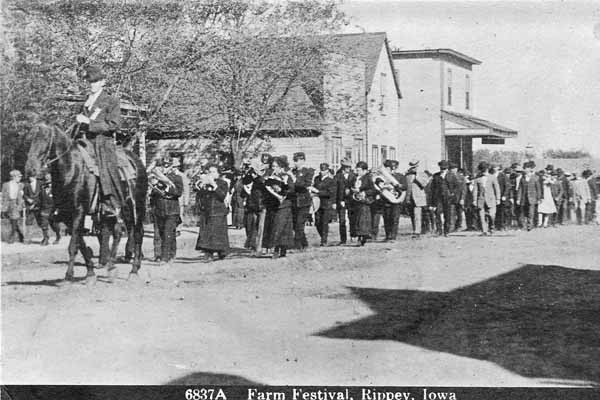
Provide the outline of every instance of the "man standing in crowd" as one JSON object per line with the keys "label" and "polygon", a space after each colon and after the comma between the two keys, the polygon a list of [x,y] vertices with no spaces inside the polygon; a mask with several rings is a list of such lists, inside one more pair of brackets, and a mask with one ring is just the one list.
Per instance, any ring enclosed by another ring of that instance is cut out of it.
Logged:
{"label": "man standing in crowd", "polygon": [[518,197],[524,172],[519,163],[513,163],[511,166],[511,175],[510,182],[512,190],[511,195],[512,217],[516,223],[516,225],[519,229],[523,229],[522,208],[518,201]]}
{"label": "man standing in crowd", "polygon": [[574,174],[574,180],[572,181],[573,189],[573,195],[574,211],[576,218],[577,224],[581,224],[585,222],[585,215],[588,203],[591,202],[591,195],[589,185],[587,181],[583,176],[583,173],[580,177]]}
{"label": "man standing in crowd", "polygon": [[35,218],[38,225],[42,230],[43,238],[41,244],[43,247],[49,244],[49,228],[50,226],[57,236],[53,244],[58,244],[60,240],[60,232],[59,228],[54,222],[51,217],[54,210],[54,203],[51,188],[51,182],[49,173],[44,179],[38,180],[35,174],[29,177],[29,181],[24,185],[24,200],[28,208],[30,215]]}
{"label": "man standing in crowd", "polygon": [[560,205],[562,201],[564,193],[563,192],[563,185],[559,178],[558,179],[558,174],[557,170],[551,172],[552,179],[551,184],[551,191],[552,195],[556,208],[556,213],[552,216],[551,221],[551,225],[554,227],[557,223],[560,211]]}
{"label": "man standing in crowd", "polygon": [[[525,171],[525,175],[520,181],[518,187],[518,192],[516,200],[516,204],[521,210],[521,217],[526,219],[526,227],[529,232],[534,224],[537,205],[542,201],[542,188],[538,177],[534,172],[535,164],[532,160],[524,164]],[[522,222],[521,225],[525,225]]]}
{"label": "man standing in crowd", "polygon": [[159,235],[161,239],[161,253],[160,258],[163,263],[170,264],[176,255],[176,228],[181,222],[180,215],[179,198],[183,191],[183,183],[181,178],[178,174],[171,170],[172,166],[172,159],[165,156],[154,171],[151,180],[151,203],[153,208],[155,221]]}
{"label": "man standing in crowd", "polygon": [[315,224],[321,239],[320,246],[327,246],[329,224],[335,203],[337,187],[336,183],[329,170],[329,165],[326,163],[321,163],[319,167],[320,173],[315,179],[314,186],[309,190],[320,198],[320,206],[315,216]]}
{"label": "man standing in crowd", "polygon": [[[488,235],[492,233],[494,226],[497,205],[500,204],[500,188],[497,180],[494,175],[489,173],[490,169],[489,165],[485,162],[481,162],[478,166],[479,176],[474,180],[473,195],[473,205],[478,209],[483,235]],[[488,216],[489,218],[489,226],[488,223]]]}
{"label": "man standing in crowd", "polygon": [[409,168],[406,173],[407,185],[407,192],[405,202],[409,216],[410,215],[413,231],[412,238],[419,238],[422,230],[422,209],[427,206],[426,195],[423,184],[418,178],[417,173],[418,161],[411,161],[409,164]]}
{"label": "man standing in crowd", "polygon": [[[341,162],[341,169],[336,173],[335,180],[337,185],[336,202],[336,206],[339,224],[340,245],[347,243],[347,238],[346,215],[351,213],[350,208],[352,200],[352,194],[351,189],[356,176],[352,171],[352,165],[350,161],[344,158]],[[350,223],[350,237],[352,238],[356,236],[354,228],[352,223]],[[350,214],[349,218],[351,220]]]}
{"label": "man standing in crowd", "polygon": [[569,200],[572,196],[571,190],[571,186],[569,182],[568,177],[565,173],[562,168],[557,168],[556,173],[556,181],[561,187],[560,191],[556,191],[562,194],[554,200],[556,201],[557,213],[556,219],[558,224],[562,225],[569,220]]}
{"label": "man standing in crowd", "polygon": [[8,242],[12,244],[14,241],[16,236],[19,242],[24,243],[24,236],[19,224],[19,219],[21,218],[24,205],[23,191],[24,187],[21,181],[22,175],[20,171],[16,170],[12,170],[10,173],[10,181],[3,183],[2,190],[2,211],[7,214],[10,221],[11,230]]}
{"label": "man standing in crowd", "polygon": [[504,169],[504,171],[501,166],[499,167],[494,167],[493,170],[500,189],[499,196],[500,202],[496,211],[496,229],[500,230],[504,230],[510,227],[511,221],[511,206],[510,199],[511,195],[510,172],[509,168]]}
{"label": "man standing in crowd", "polygon": [[310,210],[312,202],[310,193],[308,188],[313,185],[314,169],[305,167],[306,157],[304,152],[296,152],[293,156],[293,160],[295,166],[292,172],[295,178],[294,185],[294,192],[287,198],[292,201],[292,209],[294,232],[294,243],[296,248],[303,251],[308,245],[305,233],[305,226]]}
{"label": "man standing in crowd", "polygon": [[448,173],[449,164],[446,160],[442,160],[438,164],[440,171],[434,174],[432,180],[432,184],[429,203],[432,204],[436,217],[436,223],[438,230],[438,234],[446,236],[450,232],[452,213],[452,207],[456,202],[456,196],[457,184],[456,175]]}
{"label": "man standing in crowd", "polygon": [[582,174],[583,178],[587,181],[589,187],[590,197],[590,201],[586,205],[586,214],[585,223],[588,224],[594,222],[595,218],[596,203],[598,195],[598,190],[596,186],[596,180],[591,170],[587,168]]}
{"label": "man standing in crowd", "polygon": [[433,174],[428,170],[424,170],[425,178],[425,185],[424,190],[426,197],[427,206],[423,208],[422,213],[423,213],[424,227],[425,231],[433,234],[436,230],[435,219],[435,213],[433,210],[434,206],[433,201],[432,190]]}
{"label": "man standing in crowd", "polygon": [[455,174],[457,182],[456,200],[455,213],[456,214],[454,219],[455,223],[454,231],[464,230],[466,229],[465,212],[465,203],[466,179],[464,173],[464,169],[460,168],[456,168],[456,164],[452,165],[451,171]]}
{"label": "man standing in crowd", "polygon": [[[384,208],[384,227],[387,227],[386,232],[386,240],[390,241],[394,241],[397,239],[399,220],[402,207],[402,202],[396,204],[387,202]],[[394,188],[399,195],[407,190],[408,183],[407,182],[407,177],[399,171],[399,162],[396,160],[391,160],[391,169],[390,171],[396,182]],[[384,168],[389,168],[384,165]]]}

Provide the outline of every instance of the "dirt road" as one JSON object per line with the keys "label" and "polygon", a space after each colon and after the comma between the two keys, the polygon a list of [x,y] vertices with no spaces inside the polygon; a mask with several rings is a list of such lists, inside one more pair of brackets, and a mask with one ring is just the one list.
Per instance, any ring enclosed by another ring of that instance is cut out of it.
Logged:
{"label": "dirt road", "polygon": [[[119,265],[120,279],[108,284],[103,277],[104,271],[98,269],[99,281],[95,286],[64,283],[66,244],[44,248],[16,245],[2,247],[2,383],[89,384],[242,383],[323,385],[509,385],[577,385],[600,381],[600,289],[600,226],[569,226],[524,232],[507,232],[480,239],[475,233],[461,233],[445,238],[426,237],[415,241],[404,235],[397,243],[371,243],[364,247],[318,247],[277,260],[249,258],[241,252],[223,261],[207,263],[193,249],[195,234],[187,231],[179,238],[178,261],[169,274],[148,260],[143,267],[151,276],[149,285],[126,282],[129,265]],[[241,231],[230,231],[233,244],[239,247],[243,239]],[[319,243],[313,228],[307,226],[313,246]],[[146,239],[145,254],[151,256],[151,239]],[[83,276],[86,269],[77,266],[76,275]]]}

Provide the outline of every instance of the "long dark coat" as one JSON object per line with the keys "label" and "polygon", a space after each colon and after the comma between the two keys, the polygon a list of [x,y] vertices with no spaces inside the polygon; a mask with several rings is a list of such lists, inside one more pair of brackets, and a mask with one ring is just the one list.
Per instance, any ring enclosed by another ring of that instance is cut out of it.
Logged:
{"label": "long dark coat", "polygon": [[355,204],[357,216],[356,215],[357,221],[356,232],[357,236],[364,236],[369,237],[372,231],[372,225],[371,204],[374,202],[377,191],[374,186],[371,173],[367,173],[363,177],[356,178],[361,180],[360,191],[365,193],[365,200],[361,201],[356,201]]}
{"label": "long dark coat", "polygon": [[198,208],[199,212],[198,218],[199,234],[196,245],[196,250],[227,253],[230,250],[227,227],[227,221],[226,217],[228,210],[224,202],[228,192],[228,183],[221,179],[216,179],[217,187],[213,190],[203,189],[198,192],[197,201],[200,203]]}
{"label": "long dark coat", "polygon": [[282,190],[279,194],[285,196],[282,202],[267,191],[265,195],[265,206],[267,210],[265,221],[265,228],[263,238],[263,247],[268,248],[274,248],[279,247],[287,249],[294,247],[294,233],[293,229],[292,202],[288,197],[294,190],[294,184],[288,179],[288,186]]}

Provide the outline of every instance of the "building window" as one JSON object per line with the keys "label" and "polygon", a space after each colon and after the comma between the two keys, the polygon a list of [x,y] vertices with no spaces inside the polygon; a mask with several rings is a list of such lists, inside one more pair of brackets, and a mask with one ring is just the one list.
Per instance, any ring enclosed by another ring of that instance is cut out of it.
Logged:
{"label": "building window", "polygon": [[384,162],[388,159],[387,156],[388,156],[387,151],[387,146],[381,146],[381,161]]}
{"label": "building window", "polygon": [[340,137],[334,137],[333,136],[332,141],[331,167],[335,170],[339,168],[342,157],[342,138]]}
{"label": "building window", "polygon": [[352,156],[352,148],[346,148],[344,151],[345,155],[344,156],[345,159],[351,162],[352,162],[353,157]]}
{"label": "building window", "polygon": [[470,108],[470,101],[471,83],[470,76],[468,75],[466,75],[465,80],[466,78],[465,85],[465,107],[468,111]]}
{"label": "building window", "polygon": [[364,160],[363,147],[363,140],[361,139],[354,139],[354,145],[353,147],[355,156],[353,157],[354,163],[356,163],[360,161],[366,161]]}
{"label": "building window", "polygon": [[392,160],[396,160],[396,151],[395,147],[390,147],[389,150],[389,158]]}
{"label": "building window", "polygon": [[448,106],[451,106],[452,104],[452,71],[453,70],[449,69],[447,71],[447,102]]}
{"label": "building window", "polygon": [[373,145],[372,148],[372,154],[371,167],[374,168],[378,167],[380,163],[379,160],[379,149],[377,145]]}

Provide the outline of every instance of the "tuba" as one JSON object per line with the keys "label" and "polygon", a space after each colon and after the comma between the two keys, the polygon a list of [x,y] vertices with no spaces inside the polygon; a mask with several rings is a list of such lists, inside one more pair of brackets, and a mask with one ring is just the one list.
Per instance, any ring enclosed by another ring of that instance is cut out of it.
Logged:
{"label": "tuba", "polygon": [[173,167],[172,166],[162,171],[156,167],[151,168],[148,174],[148,183],[151,191],[155,191],[163,197],[167,195],[167,187],[175,187],[174,183],[165,175],[169,174],[171,172]]}
{"label": "tuba", "polygon": [[406,191],[401,191],[399,192],[396,188],[401,185],[393,175],[388,171],[384,168],[380,168],[373,172],[372,178],[374,185],[377,191],[381,193],[379,194],[389,202],[393,204],[398,204],[404,201],[406,195]]}

